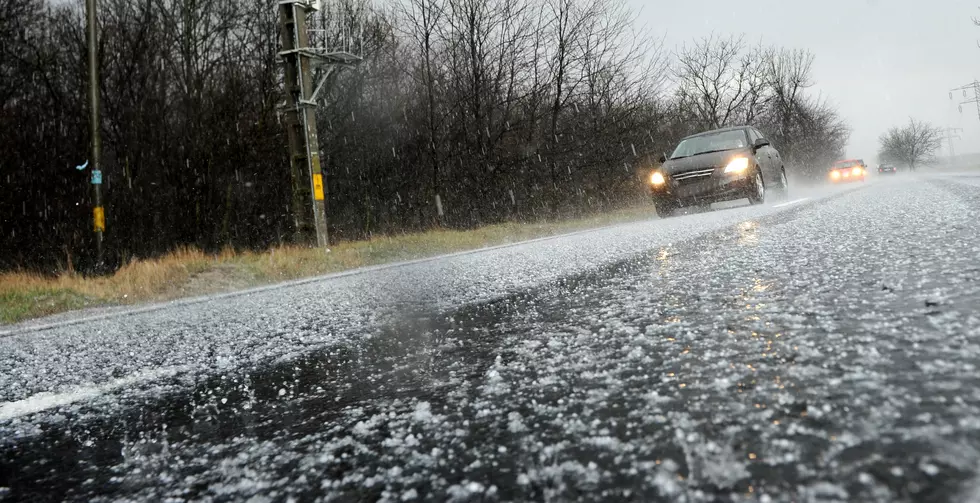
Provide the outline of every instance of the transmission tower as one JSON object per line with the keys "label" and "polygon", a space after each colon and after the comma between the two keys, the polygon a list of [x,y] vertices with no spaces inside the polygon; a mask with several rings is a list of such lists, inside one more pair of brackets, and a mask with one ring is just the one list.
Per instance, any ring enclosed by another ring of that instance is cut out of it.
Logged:
{"label": "transmission tower", "polygon": [[962,132],[964,130],[961,128],[948,127],[945,129],[949,151],[949,164],[952,166],[955,162],[955,157],[954,140],[962,138],[958,134],[958,132]]}
{"label": "transmission tower", "polygon": [[[978,118],[980,120],[980,81],[975,79],[973,82],[949,91],[950,100],[954,99],[953,92],[962,91],[962,97],[966,100],[959,103],[958,109],[962,113],[963,111],[963,105],[972,103],[976,105]],[[969,96],[972,90],[972,98]]]}

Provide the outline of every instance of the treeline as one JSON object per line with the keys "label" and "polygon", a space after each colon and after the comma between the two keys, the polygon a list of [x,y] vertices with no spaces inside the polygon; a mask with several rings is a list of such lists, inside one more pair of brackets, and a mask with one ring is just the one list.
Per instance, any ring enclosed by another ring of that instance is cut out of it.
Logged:
{"label": "treeline", "polygon": [[[315,45],[362,54],[361,64],[329,74],[318,113],[332,240],[444,226],[462,228],[509,219],[531,219],[598,211],[641,200],[652,160],[683,136],[705,128],[751,122],[767,132],[797,174],[824,164],[841,153],[849,132],[834,109],[811,94],[813,55],[807,52],[748,45],[739,37],[711,37],[671,50],[639,30],[623,0],[405,0],[380,6],[366,0],[329,0],[313,21]],[[99,56],[107,249],[114,264],[181,246],[263,248],[292,239],[286,134],[281,124],[282,70],[278,54],[277,2],[266,0],[101,0],[99,6]],[[79,0],[0,0],[0,216],[3,220],[0,268],[27,267],[50,270],[68,265],[85,268],[92,240],[88,175],[73,168],[88,159],[84,9]],[[441,198],[444,215],[437,214],[436,195]]]}

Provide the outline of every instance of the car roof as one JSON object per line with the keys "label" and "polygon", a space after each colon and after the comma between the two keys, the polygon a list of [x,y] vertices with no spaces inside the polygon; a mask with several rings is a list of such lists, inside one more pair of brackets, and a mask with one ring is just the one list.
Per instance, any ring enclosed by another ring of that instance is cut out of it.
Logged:
{"label": "car roof", "polygon": [[751,126],[741,125],[743,126],[733,126],[711,130],[698,133],[684,137],[682,140],[695,137],[712,134],[718,133],[738,130],[745,131],[753,127]]}

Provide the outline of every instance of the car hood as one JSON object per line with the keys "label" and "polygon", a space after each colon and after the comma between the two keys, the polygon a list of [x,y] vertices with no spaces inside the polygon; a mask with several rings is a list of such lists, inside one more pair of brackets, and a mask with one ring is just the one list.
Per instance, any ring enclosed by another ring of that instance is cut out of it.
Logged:
{"label": "car hood", "polygon": [[729,163],[732,158],[738,155],[750,155],[749,149],[736,149],[719,152],[706,153],[679,159],[670,159],[664,162],[662,170],[667,174],[676,174],[701,169],[724,167]]}

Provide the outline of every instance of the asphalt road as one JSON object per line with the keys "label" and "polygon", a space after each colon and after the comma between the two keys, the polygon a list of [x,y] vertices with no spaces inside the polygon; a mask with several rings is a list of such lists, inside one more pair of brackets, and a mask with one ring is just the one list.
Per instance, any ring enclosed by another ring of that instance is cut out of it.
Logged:
{"label": "asphalt road", "polygon": [[347,501],[356,500],[517,501],[980,501],[980,175],[887,177],[856,186],[793,192],[790,201],[654,220],[427,261],[384,267],[199,301],[0,329],[0,499],[32,501]]}

